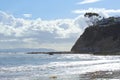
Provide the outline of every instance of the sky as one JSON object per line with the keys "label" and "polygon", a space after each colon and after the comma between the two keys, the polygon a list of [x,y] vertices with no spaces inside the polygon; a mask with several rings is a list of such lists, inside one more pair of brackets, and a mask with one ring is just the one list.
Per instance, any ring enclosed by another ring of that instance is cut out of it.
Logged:
{"label": "sky", "polygon": [[120,5],[119,7],[120,0],[0,0],[0,44],[0,49],[22,48],[47,48],[54,49],[58,51],[69,51],[74,44],[75,42],[84,31],[85,28],[88,27],[87,21],[88,19],[83,16],[86,12],[94,12],[98,13],[102,16],[106,17],[113,16],[120,16]]}

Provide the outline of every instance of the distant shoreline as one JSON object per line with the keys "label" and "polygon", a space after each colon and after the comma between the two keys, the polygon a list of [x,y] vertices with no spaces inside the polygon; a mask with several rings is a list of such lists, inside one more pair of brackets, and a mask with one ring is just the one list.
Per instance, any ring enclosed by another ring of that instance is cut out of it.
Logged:
{"label": "distant shoreline", "polygon": [[92,53],[92,52],[85,53],[79,52],[74,52],[66,51],[62,51],[60,52],[29,52],[26,54],[47,54],[51,55],[58,54],[85,54],[98,55],[120,55],[120,52],[96,52]]}
{"label": "distant shoreline", "polygon": [[[51,55],[56,54],[73,54],[73,52],[65,51],[61,52],[63,51],[59,52],[29,52],[26,54],[47,54]],[[77,53],[75,54],[79,54],[81,53]]]}

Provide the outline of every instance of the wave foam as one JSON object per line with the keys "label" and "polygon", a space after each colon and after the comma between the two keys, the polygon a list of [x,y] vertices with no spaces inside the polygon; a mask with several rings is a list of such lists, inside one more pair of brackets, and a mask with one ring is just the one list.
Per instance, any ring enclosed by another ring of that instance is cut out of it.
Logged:
{"label": "wave foam", "polygon": [[74,72],[74,74],[77,70],[77,73],[80,69],[81,70],[84,72],[88,71],[103,70],[109,70],[120,69],[120,61],[118,60],[97,60],[95,61],[81,61],[65,62],[52,62],[48,64],[42,65],[35,65],[37,66],[33,65],[26,65],[22,66],[10,67],[0,67],[0,73],[13,72],[19,72],[23,71],[24,72],[29,71],[27,72],[32,71],[39,71],[45,73],[52,73],[53,71],[53,74],[55,70],[56,72],[54,73],[60,73],[62,70],[64,73],[67,69],[67,74],[69,71],[69,73],[73,72],[72,73]]}

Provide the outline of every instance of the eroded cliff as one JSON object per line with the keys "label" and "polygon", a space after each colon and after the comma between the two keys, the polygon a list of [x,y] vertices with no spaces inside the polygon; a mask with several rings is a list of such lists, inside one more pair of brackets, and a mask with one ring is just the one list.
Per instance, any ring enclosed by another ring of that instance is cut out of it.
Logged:
{"label": "eroded cliff", "polygon": [[87,28],[86,28],[84,32],[76,42],[72,48],[71,51],[74,52],[88,53],[89,52],[120,52],[120,22],[117,20],[120,20],[120,19],[115,20],[117,21],[113,20],[111,21],[113,22],[108,21],[108,23],[106,22],[105,21],[109,19],[106,19],[102,24],[102,20],[97,23],[99,24],[91,26]]}

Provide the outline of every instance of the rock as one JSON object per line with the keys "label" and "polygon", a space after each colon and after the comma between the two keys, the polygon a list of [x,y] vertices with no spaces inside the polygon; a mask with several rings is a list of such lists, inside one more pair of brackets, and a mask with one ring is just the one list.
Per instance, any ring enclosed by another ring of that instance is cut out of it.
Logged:
{"label": "rock", "polygon": [[56,76],[50,76],[51,79],[56,79],[58,77]]}
{"label": "rock", "polygon": [[86,28],[84,32],[76,42],[72,48],[71,51],[74,52],[88,53],[90,52],[95,53],[99,52],[97,53],[101,52],[100,53],[108,52],[109,53],[120,52],[120,22],[112,22],[112,24],[110,24],[110,23],[106,25],[107,24],[103,25],[94,25],[87,28]]}

